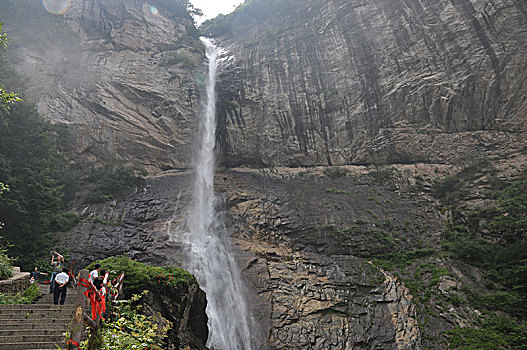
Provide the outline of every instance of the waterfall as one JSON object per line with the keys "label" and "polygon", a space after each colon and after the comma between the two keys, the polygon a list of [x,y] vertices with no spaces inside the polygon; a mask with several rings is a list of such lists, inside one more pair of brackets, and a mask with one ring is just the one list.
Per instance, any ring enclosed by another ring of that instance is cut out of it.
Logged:
{"label": "waterfall", "polygon": [[208,316],[209,337],[207,345],[212,350],[251,350],[256,348],[252,334],[251,319],[244,295],[244,288],[230,243],[230,238],[226,229],[216,210],[217,199],[214,194],[214,186],[215,158],[214,154],[216,123],[215,116],[215,83],[219,60],[219,50],[211,40],[202,38],[206,51],[209,69],[206,85],[206,100],[204,106],[200,112],[199,142],[199,148],[194,160],[195,170],[195,178],[192,201],[186,225],[186,232],[188,251],[188,265],[185,267],[195,275],[201,287],[206,293],[208,302],[206,311]]}

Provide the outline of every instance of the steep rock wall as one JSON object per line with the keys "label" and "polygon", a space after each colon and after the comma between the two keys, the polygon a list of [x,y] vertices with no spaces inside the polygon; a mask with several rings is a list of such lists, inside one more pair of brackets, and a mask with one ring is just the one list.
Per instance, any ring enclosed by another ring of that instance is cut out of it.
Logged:
{"label": "steep rock wall", "polygon": [[378,0],[371,1],[309,0],[286,2],[274,1],[272,6],[286,8],[277,16],[251,14],[247,6],[233,14],[222,37],[222,43],[236,59],[235,63],[224,70],[220,93],[220,140],[227,163],[247,163],[273,165],[332,165],[381,161],[409,163],[418,161],[439,163],[451,160],[458,153],[459,133],[464,147],[472,151],[481,150],[481,137],[495,139],[494,146],[509,138],[524,139],[527,128],[526,70],[527,66],[527,5],[522,1],[512,0],[484,1],[480,0],[402,1]]}
{"label": "steep rock wall", "polygon": [[[464,297],[459,290],[473,284],[466,276],[478,276],[477,270],[452,259],[429,256],[407,264],[405,275],[383,270],[374,257],[439,249],[444,217],[437,208],[435,201],[413,182],[417,174],[431,174],[434,167],[438,174],[450,170],[446,167],[418,164],[378,171],[361,166],[343,168],[333,174],[325,168],[279,168],[272,172],[243,169],[236,169],[218,178],[218,187],[225,197],[233,228],[233,241],[239,253],[242,271],[250,290],[252,302],[250,306],[259,324],[263,345],[271,349],[448,349],[447,331],[456,326],[472,326],[480,313],[465,303],[455,305],[448,297]],[[434,270],[446,272],[435,282],[431,282]],[[415,286],[431,294],[423,297]]]}
{"label": "steep rock wall", "polygon": [[29,98],[35,101],[42,115],[56,124],[67,126],[73,137],[73,145],[76,153],[94,161],[103,161],[116,158],[138,161],[151,171],[167,168],[186,168],[189,163],[189,150],[196,127],[195,122],[199,97],[196,88],[203,80],[199,74],[195,75],[195,69],[202,61],[203,53],[191,17],[186,13],[176,13],[159,5],[157,1],[133,0],[73,0],[69,9],[62,15],[49,14],[39,2],[22,0],[4,2],[0,16],[10,38],[10,51],[16,68],[28,78]]}

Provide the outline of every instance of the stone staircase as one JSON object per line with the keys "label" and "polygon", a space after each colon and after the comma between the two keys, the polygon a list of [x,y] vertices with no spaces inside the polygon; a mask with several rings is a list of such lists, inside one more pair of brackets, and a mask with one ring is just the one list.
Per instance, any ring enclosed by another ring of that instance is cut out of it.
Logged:
{"label": "stone staircase", "polygon": [[57,347],[65,348],[65,334],[73,315],[75,299],[75,291],[71,289],[68,290],[66,300],[64,305],[53,305],[53,295],[49,293],[49,286],[41,286],[41,291],[43,295],[35,304],[25,305],[0,305],[0,350],[35,349],[57,349]]}

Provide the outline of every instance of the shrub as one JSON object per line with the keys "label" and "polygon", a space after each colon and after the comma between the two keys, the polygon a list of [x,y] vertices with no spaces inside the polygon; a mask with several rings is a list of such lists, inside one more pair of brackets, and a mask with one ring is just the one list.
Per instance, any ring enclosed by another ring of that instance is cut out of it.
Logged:
{"label": "shrub", "polygon": [[13,262],[13,260],[7,255],[6,250],[5,248],[0,248],[0,280],[3,280],[8,278],[12,276]]}
{"label": "shrub", "polygon": [[324,175],[325,175],[333,179],[336,178],[342,177],[347,175],[348,171],[348,170],[343,168],[337,167],[325,167],[323,171]]}
{"label": "shrub", "polygon": [[[102,203],[114,199],[117,195],[122,194],[140,185],[143,180],[141,173],[136,167],[127,165],[122,162],[116,161],[93,170],[89,173],[86,179],[86,187],[88,190],[85,200],[88,203]],[[140,172],[140,175],[135,174]]]}
{"label": "shrub", "polygon": [[112,257],[92,263],[87,267],[90,271],[97,262],[101,267],[110,273],[110,278],[114,278],[120,275],[124,270],[125,274],[124,293],[128,296],[134,293],[139,293],[145,289],[167,289],[170,291],[176,291],[187,287],[192,283],[196,282],[195,277],[185,270],[171,266],[162,267],[150,266],[123,256]]}
{"label": "shrub", "polygon": [[493,315],[486,320],[479,329],[469,328],[463,328],[457,327],[446,334],[449,336],[449,342],[452,349],[477,350],[512,349],[523,350],[527,349],[527,324],[505,315]]}
{"label": "shrub", "polygon": [[[103,350],[139,349],[154,350],[161,349],[163,345],[163,341],[171,327],[171,323],[162,328],[148,319],[147,316],[140,314],[140,306],[133,306],[137,301],[149,291],[144,291],[138,295],[133,295],[130,299],[113,302],[108,313],[108,319],[103,323],[98,335],[98,339],[92,343],[98,344],[97,348]],[[82,343],[81,349],[87,349],[89,340]]]}
{"label": "shrub", "polygon": [[39,289],[38,284],[35,283],[30,285],[27,289],[22,292],[12,295],[8,294],[0,293],[0,304],[30,304],[34,302],[41,294]]}

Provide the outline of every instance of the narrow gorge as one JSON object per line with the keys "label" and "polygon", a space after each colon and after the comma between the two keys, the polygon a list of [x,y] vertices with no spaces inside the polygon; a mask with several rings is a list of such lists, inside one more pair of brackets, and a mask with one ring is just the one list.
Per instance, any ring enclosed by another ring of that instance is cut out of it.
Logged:
{"label": "narrow gorge", "polygon": [[194,273],[207,296],[208,348],[216,350],[237,349],[470,349],[525,349],[527,304],[526,280],[527,84],[527,3],[522,0],[247,0],[232,12],[196,25],[185,0],[72,0],[67,10],[52,15],[38,2],[27,0],[2,0],[0,18],[10,39],[8,58],[27,81],[28,96],[43,117],[69,136],[64,146],[80,160],[97,167],[118,160],[145,170],[145,180],[135,189],[103,203],[89,203],[76,196],[69,210],[80,218],[73,229],[59,234],[61,244],[81,266],[109,256],[124,255],[148,264],[181,266]]}

